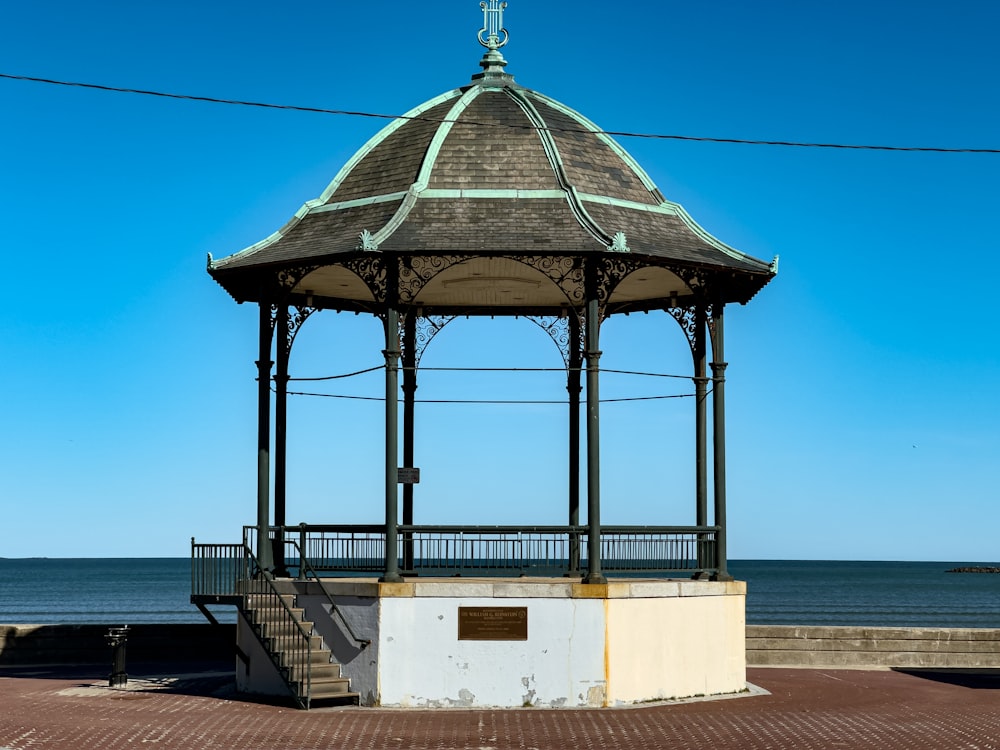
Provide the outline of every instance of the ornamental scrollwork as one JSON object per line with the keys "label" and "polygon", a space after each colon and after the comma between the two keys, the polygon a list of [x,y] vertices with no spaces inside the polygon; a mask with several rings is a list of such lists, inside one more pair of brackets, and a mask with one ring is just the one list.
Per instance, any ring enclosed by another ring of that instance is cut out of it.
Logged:
{"label": "ornamental scrollwork", "polygon": [[543,330],[551,339],[560,351],[566,367],[570,366],[571,329],[568,317],[558,316],[524,316],[530,321]]}
{"label": "ornamental scrollwork", "polygon": [[620,231],[613,236],[613,242],[608,246],[608,250],[611,252],[631,253],[631,250],[628,245],[626,236],[624,232]]}
{"label": "ornamental scrollwork", "polygon": [[555,283],[565,295],[572,306],[578,306],[583,304],[585,300],[584,273],[582,262],[574,258],[563,256],[508,256],[513,260],[520,262],[542,273]]}
{"label": "ornamental scrollwork", "polygon": [[456,255],[417,256],[404,259],[399,269],[399,301],[404,304],[414,302],[420,293],[430,280],[443,271],[466,260],[466,258]]}
{"label": "ornamental scrollwork", "polygon": [[414,350],[414,363],[418,367],[423,354],[433,338],[449,323],[454,320],[458,316],[435,316],[421,316],[416,318]]}
{"label": "ornamental scrollwork", "polygon": [[370,231],[367,228],[362,230],[359,236],[359,241],[356,249],[360,251],[369,252],[373,252],[378,251],[379,247]]}
{"label": "ornamental scrollwork", "polygon": [[287,348],[290,351],[297,335],[302,326],[305,322],[313,313],[317,311],[317,308],[306,306],[295,306],[293,313],[287,316],[287,328],[286,332]]}
{"label": "ornamental scrollwork", "polygon": [[278,271],[277,278],[278,284],[281,289],[285,291],[290,291],[303,279],[309,274],[321,267],[317,265],[309,265],[307,266],[300,266],[282,269]]}
{"label": "ornamental scrollwork", "polygon": [[381,256],[366,255],[361,257],[342,261],[341,265],[356,274],[365,284],[369,289],[376,301],[385,302],[387,295],[388,275],[386,265]]}
{"label": "ornamental scrollwork", "polygon": [[597,279],[597,290],[598,300],[603,310],[616,288],[625,277],[643,266],[639,261],[628,258],[604,258],[595,267]]}
{"label": "ornamental scrollwork", "polygon": [[[699,308],[697,304],[689,306],[668,308],[667,313],[677,321],[689,344],[693,357],[698,357],[699,336],[703,336],[704,332],[698,332]],[[711,329],[711,305],[705,305],[703,309],[706,322]]]}

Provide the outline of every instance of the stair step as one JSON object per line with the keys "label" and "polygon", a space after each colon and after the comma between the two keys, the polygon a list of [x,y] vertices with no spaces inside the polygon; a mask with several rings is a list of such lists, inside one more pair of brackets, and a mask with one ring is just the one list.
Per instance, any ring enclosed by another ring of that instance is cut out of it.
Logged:
{"label": "stair step", "polygon": [[310,698],[313,700],[329,697],[340,697],[350,693],[350,681],[346,678],[333,678],[322,680],[318,680],[314,678],[312,681]]}
{"label": "stair step", "polygon": [[[350,679],[342,676],[341,664],[332,661],[332,653],[325,645],[321,637],[314,633],[314,623],[304,619],[304,609],[294,606],[296,598],[292,595],[281,595],[281,599],[287,607],[276,604],[275,597],[264,594],[251,594],[246,597],[244,615],[258,633],[276,661],[283,666],[281,671],[292,689],[297,691],[296,685],[301,686],[308,672],[310,683],[310,702],[318,700],[359,701],[359,694],[350,691]],[[302,631],[308,634],[308,650]]]}
{"label": "stair step", "polygon": [[255,622],[260,623],[282,623],[289,621],[289,614],[294,621],[304,622],[304,609],[291,607],[288,611],[283,608],[251,609]]}
{"label": "stair step", "polygon": [[311,704],[314,708],[318,704],[328,704],[332,705],[349,704],[359,705],[360,699],[360,693],[354,692],[345,692],[327,696],[313,696],[311,699]]}
{"label": "stair step", "polygon": [[[263,606],[281,606],[275,604],[273,595],[263,594],[250,594],[246,597],[248,605],[252,608]],[[285,594],[278,597],[286,603],[289,607],[294,607],[296,596],[291,594]]]}
{"label": "stair step", "polygon": [[[332,655],[329,649],[321,646],[315,647],[308,653],[309,662],[314,666],[321,666],[336,663],[331,661]],[[276,652],[280,655],[283,664],[287,666],[294,666],[306,663],[306,653],[302,651],[293,651],[289,650]]]}
{"label": "stair step", "polygon": [[[292,650],[299,650],[305,648],[306,640],[301,633],[291,633],[287,631],[269,632],[265,630],[261,634],[273,647],[279,651]],[[310,633],[307,637],[311,646],[313,651],[323,648],[323,639],[314,633]]]}
{"label": "stair step", "polygon": [[[314,687],[318,684],[325,683],[330,681],[349,680],[341,676],[341,665],[329,662],[325,664],[315,664],[311,665],[310,674],[312,683]],[[292,665],[289,669],[289,680],[297,682],[304,680],[305,676],[305,669],[303,665]]]}
{"label": "stair step", "polygon": [[275,621],[255,623],[263,636],[285,639],[301,639],[303,631],[310,636],[314,635],[313,623],[308,621],[299,621],[300,627],[286,620],[283,622]]}

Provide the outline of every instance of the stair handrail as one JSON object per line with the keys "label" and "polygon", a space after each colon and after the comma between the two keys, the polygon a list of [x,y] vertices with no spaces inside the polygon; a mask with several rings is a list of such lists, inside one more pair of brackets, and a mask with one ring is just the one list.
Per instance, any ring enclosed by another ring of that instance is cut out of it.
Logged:
{"label": "stair handrail", "polygon": [[368,647],[371,643],[371,639],[360,638],[354,631],[350,624],[338,607],[332,595],[326,587],[324,583],[305,555],[297,542],[288,538],[285,541],[293,546],[297,552],[300,566],[300,571],[305,571],[310,574],[315,579],[324,595],[331,606],[331,614],[336,614],[345,628],[348,634],[354,642],[360,645],[362,650]]}
{"label": "stair handrail", "polygon": [[265,581],[272,595],[276,597],[285,611],[289,621],[294,623],[305,644],[306,655],[305,666],[304,694],[299,694],[293,691],[292,669],[278,663],[272,650],[265,642],[263,632],[256,627],[251,627],[258,639],[269,655],[281,674],[283,669],[288,669],[288,676],[282,678],[297,701],[308,710],[311,693],[311,659],[312,653],[311,634],[307,632],[303,625],[293,614],[290,607],[276,587],[272,574],[261,566],[249,545],[244,542],[244,547],[247,558],[252,564],[258,574],[247,581],[256,579]]}

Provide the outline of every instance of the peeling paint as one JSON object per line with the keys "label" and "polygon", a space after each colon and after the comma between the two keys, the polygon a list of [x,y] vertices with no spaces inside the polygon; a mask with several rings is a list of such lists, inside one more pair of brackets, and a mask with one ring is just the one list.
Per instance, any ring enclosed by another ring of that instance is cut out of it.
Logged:
{"label": "peeling paint", "polygon": [[588,689],[587,698],[587,706],[600,707],[605,705],[606,697],[605,685],[595,685]]}
{"label": "peeling paint", "polygon": [[522,706],[527,707],[535,705],[537,691],[530,686],[535,682],[535,675],[522,677],[521,682],[527,692],[522,695]]}

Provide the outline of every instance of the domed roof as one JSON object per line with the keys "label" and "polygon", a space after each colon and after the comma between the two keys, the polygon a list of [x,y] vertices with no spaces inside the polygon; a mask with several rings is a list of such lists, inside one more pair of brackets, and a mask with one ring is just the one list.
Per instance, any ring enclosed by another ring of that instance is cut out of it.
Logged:
{"label": "domed roof", "polygon": [[[263,241],[209,265],[210,273],[239,300],[254,298],[260,285],[249,280],[262,270],[307,266],[307,274],[296,279],[296,291],[332,301],[372,299],[371,292],[340,262],[366,252],[407,256],[552,256],[577,258],[606,253],[625,253],[660,273],[645,290],[624,286],[616,292],[620,301],[675,297],[692,292],[675,266],[710,273],[722,271],[739,280],[726,295],[728,301],[748,301],[776,272],[772,265],[730,248],[699,227],[680,206],[665,199],[634,158],[586,117],[553,99],[515,83],[495,48],[482,61],[483,70],[470,84],[435,97],[391,122],[356,153],[318,198],[305,204],[285,227]],[[522,278],[521,293],[484,299],[485,280],[512,278],[499,259],[466,266],[449,295],[445,278],[433,303],[426,293],[422,304],[499,306],[510,305],[549,306],[567,303],[564,295],[529,288],[537,282]]]}

